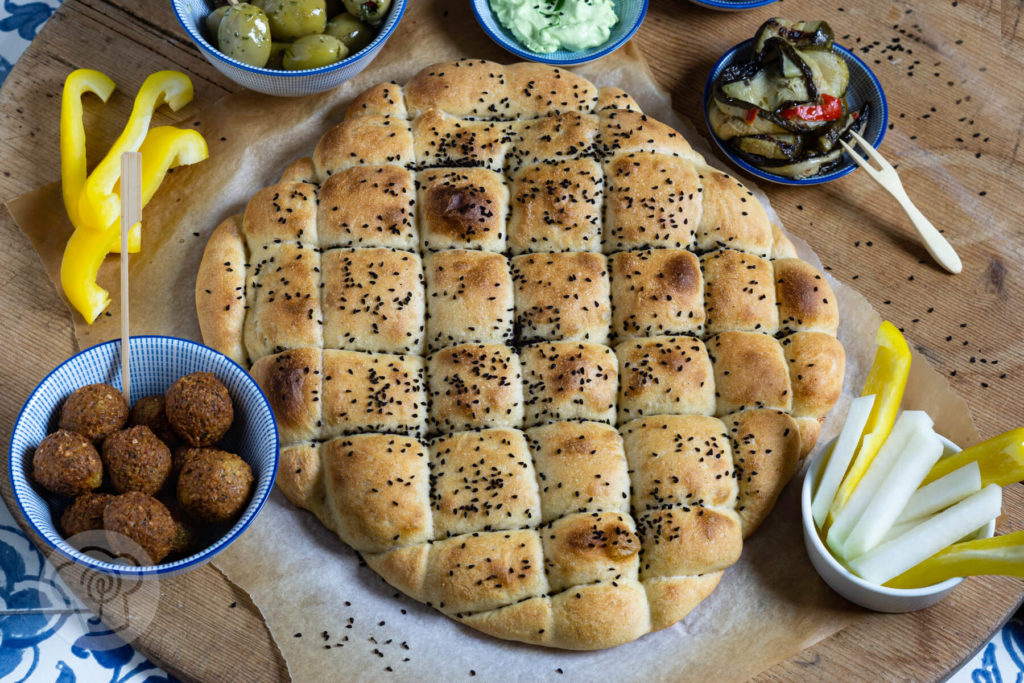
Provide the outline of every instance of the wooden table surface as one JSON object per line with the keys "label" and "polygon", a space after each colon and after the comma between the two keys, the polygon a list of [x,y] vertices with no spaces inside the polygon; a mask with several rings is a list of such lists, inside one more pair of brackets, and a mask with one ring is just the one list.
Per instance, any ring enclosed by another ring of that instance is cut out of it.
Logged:
{"label": "wooden table surface", "polygon": [[[885,317],[898,324],[966,400],[983,438],[1024,424],[1024,351],[1021,320],[1024,309],[1024,169],[1019,158],[1024,128],[1024,36],[1019,33],[1024,3],[983,0],[841,1],[794,0],[738,14],[715,13],[678,0],[654,0],[637,38],[660,84],[671,92],[676,110],[699,123],[701,90],[710,67],[723,51],[751,35],[762,20],[774,15],[830,21],[840,43],[852,48],[875,70],[888,95],[891,125],[881,150],[897,165],[909,195],[949,238],[964,260],[963,274],[950,277],[931,263],[895,203],[862,172],[815,188],[765,187],[787,229],[810,242],[834,277],[859,289]],[[159,68],[177,68],[193,76],[196,108],[238,88],[217,73],[186,38],[165,0],[66,0],[17,64],[0,93],[0,201],[59,179],[58,123],[61,83],[71,69],[90,66],[113,76],[119,88],[106,107],[89,109],[86,121],[91,159],[98,159],[119,132],[143,77]],[[947,601],[926,611],[905,615],[872,615],[761,675],[766,679],[941,678],[975,651],[1020,603],[1024,585],[1010,578],[969,579]],[[283,662],[252,603],[211,566],[164,582],[159,617],[135,645],[178,677],[205,680],[261,680],[286,678]],[[8,360],[0,366],[0,431],[8,437],[20,406],[38,380],[76,350],[70,318],[28,242],[5,211],[0,211],[0,235],[6,247],[0,253],[0,343]],[[1000,531],[1024,527],[1024,486],[1007,488]],[[0,491],[9,505],[13,499],[5,476]],[[225,607],[234,603],[233,618],[225,624]],[[156,124],[171,121],[162,111]],[[402,49],[393,41],[384,49]]]}

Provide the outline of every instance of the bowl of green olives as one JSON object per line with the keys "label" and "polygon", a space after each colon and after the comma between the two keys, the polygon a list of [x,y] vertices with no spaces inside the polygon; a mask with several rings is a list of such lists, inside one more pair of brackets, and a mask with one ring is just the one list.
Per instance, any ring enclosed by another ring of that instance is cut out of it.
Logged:
{"label": "bowl of green olives", "polygon": [[332,89],[362,71],[373,59],[394,31],[404,13],[408,0],[253,0],[249,2],[214,0],[171,0],[173,10],[183,28],[211,64],[231,80],[249,89],[276,96],[302,96]]}

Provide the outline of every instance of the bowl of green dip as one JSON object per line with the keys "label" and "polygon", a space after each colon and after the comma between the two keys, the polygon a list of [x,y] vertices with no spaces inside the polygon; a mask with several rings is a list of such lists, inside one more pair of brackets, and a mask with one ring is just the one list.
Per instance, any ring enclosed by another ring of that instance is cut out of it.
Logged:
{"label": "bowl of green dip", "polygon": [[524,59],[559,66],[571,66],[587,63],[611,53],[623,45],[635,34],[643,20],[648,6],[648,0],[472,0],[472,7],[477,20],[487,35],[504,49]]}

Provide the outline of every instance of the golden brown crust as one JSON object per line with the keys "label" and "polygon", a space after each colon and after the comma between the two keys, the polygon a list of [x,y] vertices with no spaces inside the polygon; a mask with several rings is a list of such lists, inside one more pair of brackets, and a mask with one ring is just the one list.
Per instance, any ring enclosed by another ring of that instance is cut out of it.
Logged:
{"label": "golden brown crust", "polygon": [[354,351],[324,350],[323,354],[322,385],[320,396],[322,407],[322,425],[319,438],[332,438],[339,435],[376,431],[406,434],[417,436],[423,434],[426,428],[427,405],[422,358],[413,355],[375,354]]}
{"label": "golden brown crust", "polygon": [[345,248],[325,250],[321,257],[324,345],[329,348],[373,352],[421,354],[423,349],[425,302],[422,268],[418,254],[384,248],[358,249]]}
{"label": "golden brown crust", "polygon": [[794,419],[799,430],[801,440],[800,457],[801,461],[809,455],[813,450],[818,440],[825,418],[799,417]]}
{"label": "golden brown crust", "polygon": [[510,125],[511,138],[507,165],[511,179],[518,178],[521,169],[540,163],[551,163],[557,161],[576,160],[594,155],[598,128],[598,116],[570,112],[542,118],[527,120]]}
{"label": "golden brown crust", "polygon": [[731,414],[722,418],[732,439],[734,460],[738,486],[738,495],[736,509],[742,524],[744,538],[753,533],[769,514],[782,490],[796,471],[800,460],[801,438],[797,425],[787,413],[774,410],[754,409]]}
{"label": "golden brown crust", "polygon": [[773,243],[771,255],[771,259],[796,258],[797,254],[794,244],[778,225],[771,223],[773,239]]}
{"label": "golden brown crust", "polygon": [[641,514],[636,519],[638,532],[643,546],[639,577],[643,580],[659,577],[697,574],[718,571],[729,567],[739,559],[742,547],[741,520],[732,509],[712,508],[694,505],[685,505]]}
{"label": "golden brown crust", "polygon": [[326,491],[322,472],[321,443],[303,443],[281,448],[279,466],[275,482],[288,499],[296,506],[313,512],[324,524],[333,530],[333,521],[326,513]]}
{"label": "golden brown crust", "polygon": [[619,423],[623,424],[633,418],[663,414],[712,415],[715,410],[715,379],[707,349],[701,340],[695,338],[662,336],[629,340],[618,345],[615,350],[619,363],[620,388],[618,406]]}
{"label": "golden brown crust", "polygon": [[792,395],[787,364],[780,344],[773,338],[763,334],[751,332],[725,332],[707,339],[707,350],[714,368],[716,404],[715,415],[720,416],[748,408],[770,408],[788,411],[791,407]]}
{"label": "golden brown crust", "polygon": [[461,622],[488,635],[503,639],[539,645],[550,645],[553,633],[554,617],[550,597],[545,596],[528,599],[492,610],[460,616]]}
{"label": "golden brown crust", "polygon": [[424,261],[427,307],[426,332],[427,348],[431,351],[462,343],[486,343],[511,344],[513,335],[514,300],[512,279],[507,259],[498,253],[453,249],[427,255]]}
{"label": "golden brown crust", "polygon": [[691,252],[681,249],[654,249],[630,252],[621,252],[611,256],[611,288],[613,319],[613,337],[619,341],[640,337],[648,337],[669,334],[683,334],[702,335],[705,317],[704,304],[704,283],[698,258]]}
{"label": "golden brown crust", "polygon": [[603,511],[615,511],[628,513],[630,480],[620,435],[614,427],[594,422],[559,422],[531,429],[526,432],[538,478],[543,521],[546,523],[572,513]]}
{"label": "golden brown crust", "polygon": [[617,154],[626,155],[637,153],[653,153],[677,157],[699,164],[703,164],[703,158],[694,151],[682,135],[668,126],[638,111],[623,109],[606,109],[599,112],[599,135],[598,142],[601,152],[609,156]]}
{"label": "golden brown crust", "polygon": [[279,181],[279,183],[293,182],[298,183],[317,183],[318,179],[316,173],[315,165],[311,157],[304,157],[294,161],[285,168]]}
{"label": "golden brown crust", "polygon": [[399,166],[387,164],[378,166],[355,166],[331,175],[323,184],[320,191],[320,206],[317,218],[320,247],[388,247],[411,250],[417,249],[419,238],[415,220],[416,194],[413,173]]}
{"label": "golden brown crust", "polygon": [[569,515],[539,528],[545,559],[545,568],[551,592],[557,592],[576,586],[602,581],[635,580],[637,576],[640,545],[631,515],[616,512],[595,512]]}
{"label": "golden brown crust", "polygon": [[506,219],[508,211],[509,195],[503,177],[493,171],[481,168],[447,168],[420,172],[417,176],[419,228],[421,239],[421,248],[425,252],[451,248],[481,249],[496,252],[504,252],[506,239]]}
{"label": "golden brown crust", "polygon": [[799,332],[782,339],[781,343],[789,369],[793,398],[791,414],[795,417],[823,418],[836,403],[842,390],[845,367],[845,351],[841,343],[833,336],[820,332]]}
{"label": "golden brown crust", "polygon": [[508,248],[513,255],[529,252],[601,251],[601,219],[603,188],[603,170],[594,159],[577,159],[557,162],[547,162],[524,168],[510,185],[510,211],[508,227]]}
{"label": "golden brown crust", "polygon": [[278,425],[280,441],[282,445],[296,444],[318,438],[321,421],[321,403],[319,397],[321,388],[322,354],[321,350],[305,348],[285,352],[259,359],[250,369],[250,373],[264,392],[272,408]]}
{"label": "golden brown crust", "polygon": [[242,221],[241,216],[232,216],[224,221],[215,229],[206,245],[196,278],[195,293],[196,307],[203,343],[223,353],[239,364],[248,366],[248,359],[243,342],[243,335],[246,312],[246,266],[247,258],[244,239],[241,231]]}
{"label": "golden brown crust", "polygon": [[381,83],[371,87],[356,96],[347,109],[345,115],[346,120],[363,116],[380,115],[407,118],[407,114],[402,86],[393,83]]}
{"label": "golden brown crust", "polygon": [[525,254],[511,258],[515,295],[516,322],[521,341],[526,342],[534,340],[580,340],[603,344],[608,340],[611,316],[610,294],[606,260],[603,255],[587,252],[569,252],[542,254]]}
{"label": "golden brown crust", "polygon": [[513,119],[544,117],[566,112],[593,112],[597,104],[598,92],[594,84],[572,72],[555,67],[529,62],[520,62],[504,67],[508,101],[505,117]]}
{"label": "golden brown crust", "polygon": [[672,625],[686,617],[699,603],[708,597],[717,586],[724,572],[719,571],[693,576],[663,577],[648,579],[643,582],[650,608],[651,631],[656,631]]}
{"label": "golden brown crust", "polygon": [[778,315],[775,297],[774,275],[771,262],[757,256],[729,249],[721,249],[703,255],[700,260],[704,279],[705,295],[706,333],[711,334],[729,331],[750,331],[774,335],[778,329]]}
{"label": "golden brown crust", "polygon": [[362,165],[383,165],[387,164],[404,165],[415,163],[413,139],[409,123],[406,119],[397,116],[367,115],[345,120],[336,125],[323,135],[316,146],[313,157],[319,181],[323,183],[330,176],[347,168]]}
{"label": "golden brown crust", "polygon": [[629,94],[619,88],[610,86],[599,87],[597,109],[599,111],[610,109],[623,109],[638,112],[642,111],[639,105]]}
{"label": "golden brown crust", "polygon": [[650,630],[649,612],[646,597],[642,586],[634,580],[574,587],[552,596],[551,600],[554,617],[554,631],[550,645],[567,649],[595,649],[612,647],[634,640]]}
{"label": "golden brown crust", "polygon": [[260,190],[249,200],[243,217],[242,230],[245,236],[249,252],[253,259],[261,259],[265,250],[286,243],[301,243],[307,245],[316,245],[318,241],[316,221],[318,187],[312,184],[295,182],[282,182]]}
{"label": "golden brown crust", "polygon": [[603,239],[604,251],[608,253],[629,249],[656,247],[693,248],[697,226],[701,216],[700,182],[694,165],[688,159],[646,152],[618,154],[605,164],[605,210]]}
{"label": "golden brown crust", "polygon": [[536,343],[523,347],[520,351],[524,390],[524,427],[565,420],[587,420],[614,424],[616,417],[616,400],[618,388],[618,373],[617,360],[612,350],[604,345],[574,341]]}
{"label": "golden brown crust", "polygon": [[776,288],[776,296],[779,308],[780,332],[784,334],[803,331],[819,331],[835,336],[838,326],[838,306],[834,293],[825,278],[810,264],[800,259],[793,258],[774,261]]}
{"label": "golden brown crust", "polygon": [[408,115],[414,118],[431,107],[452,115],[467,118],[506,118],[508,108],[508,100],[504,66],[484,60],[464,59],[436,64],[424,68],[407,83],[404,90]]}
{"label": "golden brown crust", "polygon": [[391,585],[414,599],[423,602],[427,600],[425,592],[426,588],[427,569],[431,546],[427,544],[420,544],[400,547],[380,554],[362,554],[366,564]]}
{"label": "golden brown crust", "polygon": [[436,167],[483,167],[499,173],[504,168],[506,152],[511,142],[510,124],[502,122],[465,120],[432,108],[419,115],[411,124],[414,141],[416,167],[422,169]]}
{"label": "golden brown crust", "polygon": [[725,426],[718,418],[694,415],[664,415],[630,421],[621,427],[625,451],[630,468],[632,489],[632,508],[636,514],[675,505],[728,506],[734,501],[737,493],[733,472],[732,452]]}
{"label": "golden brown crust", "polygon": [[492,344],[461,344],[432,354],[427,360],[427,376],[430,405],[430,432],[439,434],[484,427],[520,427],[523,419],[523,394],[520,362],[517,354],[508,346]]}
{"label": "golden brown crust", "polygon": [[728,248],[753,254],[766,258],[771,255],[773,240],[772,227],[761,204],[747,188],[730,176],[710,167],[705,166],[698,169],[702,185],[702,213],[697,227],[696,244],[698,251],[708,251],[719,248]]}

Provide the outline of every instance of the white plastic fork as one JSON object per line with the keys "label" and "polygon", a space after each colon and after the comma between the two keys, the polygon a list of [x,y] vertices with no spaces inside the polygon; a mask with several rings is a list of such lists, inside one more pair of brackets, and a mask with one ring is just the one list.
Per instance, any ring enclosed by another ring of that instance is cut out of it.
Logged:
{"label": "white plastic fork", "polygon": [[874,167],[849,144],[843,140],[839,141],[855,162],[884,189],[896,199],[912,222],[927,250],[938,263],[951,273],[956,274],[962,272],[962,262],[953,248],[925,216],[915,206],[906,193],[895,169],[875,148],[856,132],[850,131],[852,136],[867,155],[879,165],[879,170]]}

